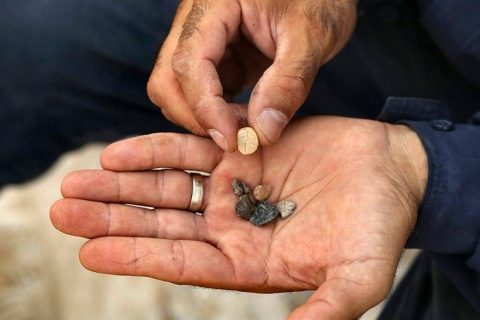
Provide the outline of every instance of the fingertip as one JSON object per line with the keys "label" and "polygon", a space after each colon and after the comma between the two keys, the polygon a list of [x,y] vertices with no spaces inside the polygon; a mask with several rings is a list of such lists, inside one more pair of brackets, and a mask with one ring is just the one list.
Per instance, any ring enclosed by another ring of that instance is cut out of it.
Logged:
{"label": "fingertip", "polygon": [[[233,118],[231,114],[225,115],[219,114],[213,117],[206,122],[206,126],[211,128],[206,130],[206,131],[215,144],[222,150],[225,152],[232,152],[236,151],[237,147],[237,142],[236,137],[238,128],[238,124],[235,118]],[[216,118],[216,120],[213,119]]]}
{"label": "fingertip", "polygon": [[[90,240],[83,244],[79,251],[79,259],[83,267],[93,272],[123,275],[136,275],[136,255],[132,256],[132,253],[136,254],[136,242],[135,238],[107,237],[102,237]],[[148,255],[148,252],[140,252],[140,254]]]}
{"label": "fingertip", "polygon": [[116,161],[118,161],[117,157],[115,155],[117,151],[117,145],[118,141],[107,146],[102,152],[100,156],[100,164],[102,168],[107,170],[112,168],[116,166]]}
{"label": "fingertip", "polygon": [[146,89],[147,95],[151,102],[157,106],[161,105],[161,100],[158,94],[157,75],[153,73],[150,76],[146,85]]}
{"label": "fingertip", "polygon": [[108,273],[109,269],[109,263],[116,263],[111,261],[110,257],[116,253],[115,249],[111,244],[111,238],[105,237],[107,238],[100,238],[92,239],[88,241],[82,245],[79,251],[79,259],[83,267],[90,271],[102,273]]}
{"label": "fingertip", "polygon": [[283,131],[288,123],[288,117],[282,112],[273,108],[265,108],[255,117],[253,126],[258,134],[261,145],[269,145],[274,143],[278,141]]}
{"label": "fingertip", "polygon": [[229,149],[229,145],[227,142],[227,140],[224,135],[220,133],[217,129],[209,129],[207,131],[210,136],[217,145],[218,146],[224,151],[228,151]]}
{"label": "fingertip", "polygon": [[127,170],[132,169],[133,159],[137,158],[139,154],[143,154],[149,152],[146,147],[150,147],[150,142],[143,143],[142,141],[148,140],[145,135],[141,137],[128,139],[116,142],[111,144],[104,149],[100,157],[100,163],[103,169],[107,170],[118,171]]}
{"label": "fingertip", "polygon": [[79,260],[81,264],[85,269],[96,272],[94,265],[96,264],[93,262],[97,260],[98,254],[94,243],[95,243],[96,240],[90,240],[88,241],[82,245],[79,251]]}
{"label": "fingertip", "polygon": [[61,231],[63,224],[63,199],[59,200],[58,200],[51,205],[49,213],[50,220],[52,224],[57,230]]}
{"label": "fingertip", "polygon": [[75,171],[68,173],[63,179],[61,185],[61,193],[64,198],[68,198],[73,197],[76,193],[77,188],[78,184],[82,180],[80,177],[80,171]]}

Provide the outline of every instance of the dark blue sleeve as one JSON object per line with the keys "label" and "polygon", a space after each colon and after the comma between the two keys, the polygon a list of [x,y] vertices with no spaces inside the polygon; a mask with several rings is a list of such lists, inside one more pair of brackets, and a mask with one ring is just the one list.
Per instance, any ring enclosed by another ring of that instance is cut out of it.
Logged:
{"label": "dark blue sleeve", "polygon": [[382,112],[379,116],[379,120],[394,123],[406,124],[419,135],[428,157],[429,177],[422,205],[419,211],[416,225],[408,240],[407,247],[423,249],[429,254],[439,268],[462,293],[465,298],[480,312],[480,111],[474,114],[470,122],[465,124],[454,124],[450,119],[448,109],[438,102],[426,99],[410,98],[389,98]]}
{"label": "dark blue sleeve", "polygon": [[427,250],[438,253],[457,254],[471,254],[472,267],[480,272],[480,250],[476,250],[480,242],[480,112],[474,115],[470,124],[455,124],[450,120],[448,109],[440,103],[433,100],[413,98],[389,98],[378,120],[405,124],[412,128],[419,136],[427,153],[429,170],[428,183],[416,226],[408,242],[408,246]]}
{"label": "dark blue sleeve", "polygon": [[439,120],[435,119],[429,122],[425,121],[400,121],[411,127],[420,137],[428,157],[429,175],[425,196],[416,226],[407,245],[439,253],[460,254],[469,254],[476,270],[480,271],[480,253],[477,249],[480,238],[480,125],[470,124],[454,124],[447,120]]}
{"label": "dark blue sleeve", "polygon": [[480,1],[470,0],[419,0],[422,11],[421,21],[431,38],[446,57],[465,78],[478,88],[480,88]]}

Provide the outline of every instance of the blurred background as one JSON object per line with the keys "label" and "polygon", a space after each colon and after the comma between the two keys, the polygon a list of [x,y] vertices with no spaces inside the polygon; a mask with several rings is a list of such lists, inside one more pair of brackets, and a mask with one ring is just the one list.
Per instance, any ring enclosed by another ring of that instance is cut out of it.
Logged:
{"label": "blurred background", "polygon": [[[153,279],[102,275],[89,272],[81,266],[78,259],[78,250],[84,240],[62,234],[52,227],[49,218],[49,206],[60,197],[60,184],[63,176],[72,170],[100,168],[98,158],[105,145],[93,144],[62,156],[52,168],[39,178],[27,184],[7,187],[0,191],[0,320],[53,319],[69,320],[80,319],[156,319],[160,320],[221,319],[285,319],[291,310],[308,299],[310,292],[275,294],[270,295],[241,293],[173,285]],[[403,257],[403,261],[397,273],[397,281],[401,278],[416,252],[408,250]],[[375,319],[380,306],[373,309],[363,316],[362,320]]]}

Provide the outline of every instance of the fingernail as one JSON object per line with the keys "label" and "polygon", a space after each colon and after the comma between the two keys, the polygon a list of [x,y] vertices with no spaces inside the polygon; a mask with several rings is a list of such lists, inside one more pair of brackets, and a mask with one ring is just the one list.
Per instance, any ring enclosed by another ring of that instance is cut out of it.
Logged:
{"label": "fingernail", "polygon": [[287,117],[282,113],[277,110],[270,108],[268,108],[263,110],[256,120],[257,124],[262,132],[267,138],[270,142],[275,142],[280,138],[281,132],[285,127],[288,121]]}
{"label": "fingernail", "polygon": [[217,130],[215,129],[209,129],[208,132],[211,137],[218,146],[225,151],[229,150],[228,149],[228,146],[226,138]]}

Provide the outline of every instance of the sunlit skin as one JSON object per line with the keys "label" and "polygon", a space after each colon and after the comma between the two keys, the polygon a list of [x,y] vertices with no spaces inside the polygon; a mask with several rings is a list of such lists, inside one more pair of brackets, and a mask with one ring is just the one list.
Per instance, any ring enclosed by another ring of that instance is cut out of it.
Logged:
{"label": "sunlit skin", "polygon": [[[115,143],[106,148],[101,157],[102,170],[74,172],[66,177],[62,185],[63,198],[51,207],[51,219],[56,228],[65,233],[91,239],[80,250],[80,261],[87,269],[103,273],[146,276],[175,283],[254,292],[276,292],[312,289],[317,290],[309,300],[290,315],[290,319],[354,319],[386,297],[390,289],[402,249],[415,224],[417,212],[424,192],[427,176],[426,156],[418,136],[405,126],[386,124],[374,121],[332,117],[315,117],[294,122],[275,145],[261,148],[251,156],[223,152],[212,140],[191,135],[162,133],[134,138]],[[237,199],[231,188],[232,178],[238,178],[253,186],[264,182],[273,186],[272,203],[286,198],[297,202],[297,208],[290,218],[259,228],[237,217],[234,210]],[[201,216],[186,211],[190,201],[191,179],[182,169],[194,169],[212,173],[205,183],[205,197]],[[130,206],[126,203],[155,207],[148,209]],[[150,170],[161,167],[174,170]]]}

